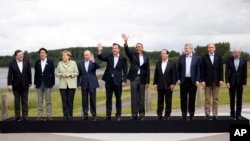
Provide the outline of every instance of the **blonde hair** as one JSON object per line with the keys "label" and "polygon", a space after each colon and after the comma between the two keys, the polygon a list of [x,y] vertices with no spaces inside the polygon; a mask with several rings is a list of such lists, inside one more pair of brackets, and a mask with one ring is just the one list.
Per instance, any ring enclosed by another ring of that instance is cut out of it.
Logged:
{"label": "blonde hair", "polygon": [[65,50],[63,51],[62,51],[61,55],[66,54],[68,57],[69,55],[69,60],[70,60],[72,55],[70,51],[66,50]]}

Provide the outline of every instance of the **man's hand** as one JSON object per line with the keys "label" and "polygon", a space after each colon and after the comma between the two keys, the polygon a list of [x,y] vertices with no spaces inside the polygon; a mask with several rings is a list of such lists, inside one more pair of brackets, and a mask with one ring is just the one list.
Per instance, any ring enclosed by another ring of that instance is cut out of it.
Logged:
{"label": "man's hand", "polygon": [[177,84],[180,85],[181,83],[180,79],[179,81],[178,79]]}
{"label": "man's hand", "polygon": [[226,83],[227,88],[230,88],[230,84],[228,83]]}
{"label": "man's hand", "polygon": [[146,85],[145,83],[145,88],[149,88],[149,83],[147,83]]}
{"label": "man's hand", "polygon": [[154,89],[157,90],[157,85],[154,85]]}
{"label": "man's hand", "polygon": [[223,82],[224,81],[219,81],[219,86],[222,86]]}
{"label": "man's hand", "polygon": [[126,86],[126,83],[124,82],[122,82],[122,87]]}
{"label": "man's hand", "polygon": [[202,82],[202,87],[205,88],[206,87],[206,83],[204,82]]}
{"label": "man's hand", "polygon": [[8,91],[12,91],[12,85],[8,85],[7,87]]}
{"label": "man's hand", "polygon": [[128,36],[124,33],[123,32],[122,37],[124,41],[126,45],[129,37],[130,36]]}
{"label": "man's hand", "polygon": [[98,53],[101,53],[103,49],[103,47],[101,43],[98,43],[97,47],[98,49]]}
{"label": "man's hand", "polygon": [[89,60],[93,62],[95,61],[94,56],[91,52]]}
{"label": "man's hand", "polygon": [[170,85],[170,90],[173,91],[174,90],[174,86],[176,85]]}

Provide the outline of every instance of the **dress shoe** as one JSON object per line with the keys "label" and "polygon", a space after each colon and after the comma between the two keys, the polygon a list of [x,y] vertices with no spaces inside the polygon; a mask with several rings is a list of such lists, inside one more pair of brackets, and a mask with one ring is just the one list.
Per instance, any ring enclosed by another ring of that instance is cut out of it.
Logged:
{"label": "dress shoe", "polygon": [[210,116],[206,115],[204,119],[205,120],[210,120]]}
{"label": "dress shoe", "polygon": [[92,121],[96,121],[97,119],[98,118],[94,117],[93,116]]}
{"label": "dress shoe", "polygon": [[190,116],[189,119],[190,120],[194,120],[195,119],[194,116]]}
{"label": "dress shoe", "polygon": [[187,120],[187,117],[186,116],[182,116],[181,120]]}
{"label": "dress shoe", "polygon": [[115,120],[120,121],[121,119],[121,117],[119,116],[115,118],[117,119]]}
{"label": "dress shoe", "polygon": [[105,120],[111,120],[111,117],[106,117]]}
{"label": "dress shoe", "polygon": [[39,121],[43,121],[43,118],[41,117],[37,117],[38,122]]}
{"label": "dress shoe", "polygon": [[29,120],[29,118],[27,117],[23,117],[22,120],[25,121]]}
{"label": "dress shoe", "polygon": [[162,116],[157,116],[156,120],[162,120]]}
{"label": "dress shoe", "polygon": [[162,119],[166,120],[170,120],[170,116],[166,116]]}
{"label": "dress shoe", "polygon": [[142,121],[146,118],[143,116],[141,116],[140,119]]}
{"label": "dress shoe", "polygon": [[15,117],[14,120],[17,121],[21,121],[21,118],[19,117]]}
{"label": "dress shoe", "polygon": [[88,120],[88,117],[84,117],[81,119],[85,120]]}
{"label": "dress shoe", "polygon": [[231,115],[230,118],[232,120],[236,120],[235,116]]}
{"label": "dress shoe", "polygon": [[137,120],[137,116],[133,116],[132,118],[131,116],[131,120]]}
{"label": "dress shoe", "polygon": [[218,117],[217,116],[213,116],[212,120],[213,119],[214,120],[218,120]]}
{"label": "dress shoe", "polygon": [[240,116],[236,116],[236,120],[241,120],[244,119]]}

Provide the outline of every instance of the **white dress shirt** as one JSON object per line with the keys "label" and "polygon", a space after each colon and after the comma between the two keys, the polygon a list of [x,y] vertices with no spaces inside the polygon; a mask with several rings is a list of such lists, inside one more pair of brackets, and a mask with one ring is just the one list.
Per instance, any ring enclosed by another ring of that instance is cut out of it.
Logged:
{"label": "white dress shirt", "polygon": [[17,62],[18,67],[21,73],[22,73],[23,67],[23,61],[16,60]]}
{"label": "white dress shirt", "polygon": [[[144,62],[143,54],[139,54],[139,62],[140,66],[142,66]],[[138,71],[138,74],[140,74],[140,68]]]}
{"label": "white dress shirt", "polygon": [[88,72],[89,62],[89,60],[85,60],[84,63],[86,72]]}
{"label": "white dress shirt", "polygon": [[41,60],[41,67],[43,73],[47,62],[47,58],[43,59],[45,60]]}
{"label": "white dress shirt", "polygon": [[239,58],[234,58],[235,71],[236,70],[237,71],[239,66],[239,62],[240,62]]}
{"label": "white dress shirt", "polygon": [[162,67],[162,73],[164,74],[166,69],[168,60],[164,61],[162,59],[161,69]]}
{"label": "white dress shirt", "polygon": [[119,57],[119,53],[118,55],[114,56],[114,68],[115,68],[118,62]]}
{"label": "white dress shirt", "polygon": [[214,62],[214,53],[212,54],[209,53],[209,55],[212,65]]}
{"label": "white dress shirt", "polygon": [[188,56],[186,56],[186,66],[185,77],[191,77],[191,66],[192,58],[192,54]]}

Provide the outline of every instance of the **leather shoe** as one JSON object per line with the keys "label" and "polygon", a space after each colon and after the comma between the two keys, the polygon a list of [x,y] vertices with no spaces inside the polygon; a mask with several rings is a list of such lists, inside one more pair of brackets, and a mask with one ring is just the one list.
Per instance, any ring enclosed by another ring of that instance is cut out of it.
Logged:
{"label": "leather shoe", "polygon": [[189,119],[190,120],[194,120],[195,119],[194,116],[190,116]]}
{"label": "leather shoe", "polygon": [[96,121],[97,119],[98,118],[94,117],[93,116],[92,121]]}
{"label": "leather shoe", "polygon": [[21,118],[19,117],[15,117],[14,120],[17,121],[21,121]]}
{"label": "leather shoe", "polygon": [[162,116],[157,116],[156,120],[162,120]]}
{"label": "leather shoe", "polygon": [[81,119],[85,120],[88,120],[88,117],[84,117]]}
{"label": "leather shoe", "polygon": [[240,116],[236,116],[236,120],[241,120],[244,119]]}
{"label": "leather shoe", "polygon": [[218,117],[217,116],[213,116],[212,120],[213,119],[214,120],[218,120]]}
{"label": "leather shoe", "polygon": [[105,120],[111,120],[111,117],[106,117]]}
{"label": "leather shoe", "polygon": [[181,120],[187,120],[187,117],[186,116],[182,116]]}
{"label": "leather shoe", "polygon": [[120,121],[121,119],[121,117],[119,116],[115,118],[117,119],[115,120]]}
{"label": "leather shoe", "polygon": [[27,117],[23,117],[22,120],[25,121],[29,120],[29,118]]}
{"label": "leather shoe", "polygon": [[206,120],[210,120],[210,118],[207,114],[204,119]]}
{"label": "leather shoe", "polygon": [[170,116],[166,116],[165,115],[164,120],[170,120]]}
{"label": "leather shoe", "polygon": [[134,116],[130,119],[133,120],[137,120],[137,116]]}
{"label": "leather shoe", "polygon": [[142,121],[145,119],[144,116],[141,116],[140,119]]}

